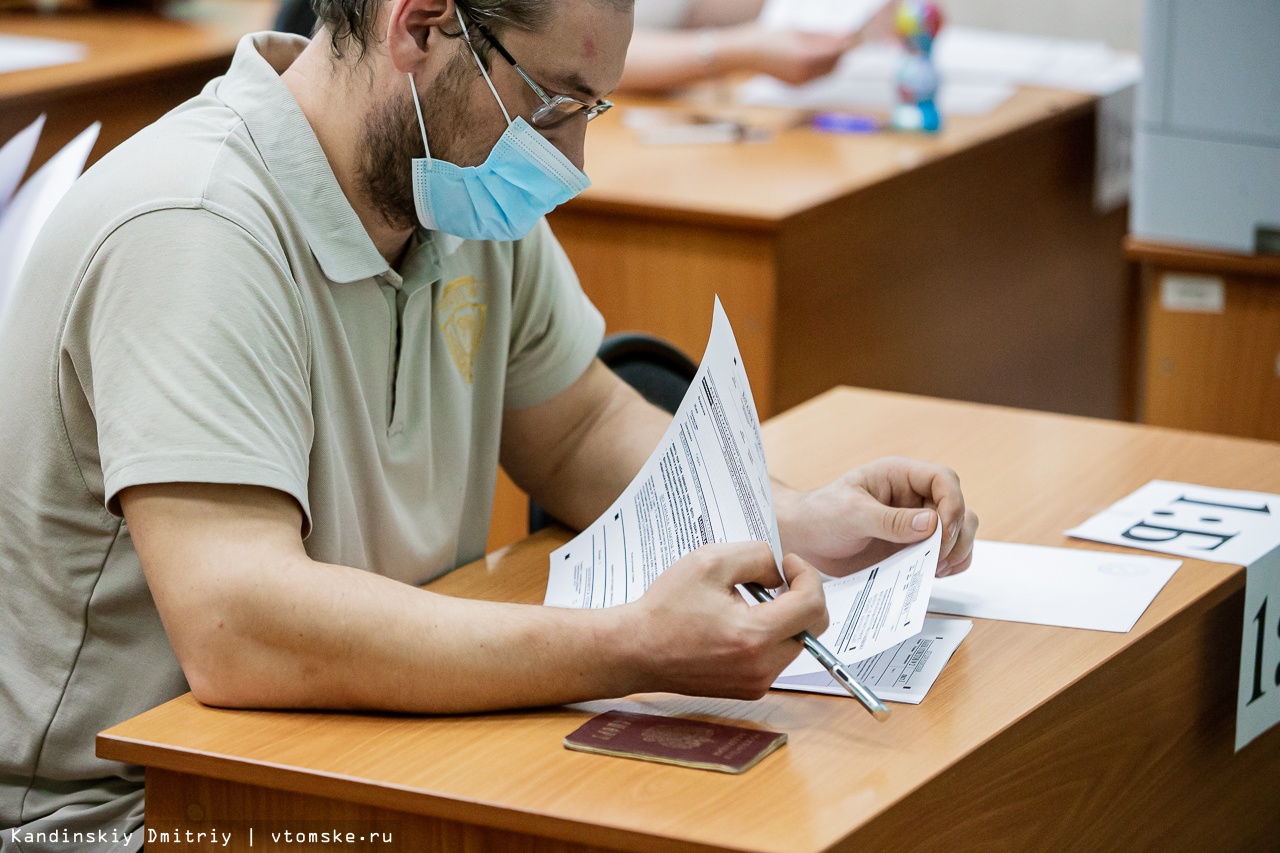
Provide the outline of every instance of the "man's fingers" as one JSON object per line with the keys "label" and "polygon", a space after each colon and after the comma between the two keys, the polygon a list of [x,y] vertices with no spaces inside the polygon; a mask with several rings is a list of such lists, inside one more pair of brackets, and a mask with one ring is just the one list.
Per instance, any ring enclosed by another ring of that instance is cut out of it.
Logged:
{"label": "man's fingers", "polygon": [[966,515],[966,507],[959,478],[955,471],[944,466],[912,460],[902,460],[907,466],[907,477],[911,490],[924,498],[928,504],[936,508],[939,521],[943,529],[941,554],[944,559],[954,546],[962,531]]}
{"label": "man's fingers", "polygon": [[912,508],[898,508],[880,505],[873,509],[872,516],[873,529],[870,533],[874,538],[896,543],[910,543],[927,539],[933,532],[939,516],[933,511],[928,509]]}
{"label": "man's fingers", "polygon": [[783,559],[783,571],[788,583],[789,589],[773,601],[753,609],[753,613],[764,621],[769,631],[779,640],[795,636],[806,630],[818,635],[825,631],[828,621],[828,615],[821,577],[813,566],[798,556],[790,554]]}
{"label": "man's fingers", "polygon": [[974,541],[979,522],[976,514],[970,511],[966,515],[956,542],[950,553],[940,561],[937,573],[938,578],[956,574],[965,570],[971,565]]}
{"label": "man's fingers", "polygon": [[777,570],[772,550],[767,543],[756,541],[741,543],[722,543],[705,545],[693,552],[709,578],[727,588],[740,584],[754,582],[771,589],[780,585],[782,579]]}

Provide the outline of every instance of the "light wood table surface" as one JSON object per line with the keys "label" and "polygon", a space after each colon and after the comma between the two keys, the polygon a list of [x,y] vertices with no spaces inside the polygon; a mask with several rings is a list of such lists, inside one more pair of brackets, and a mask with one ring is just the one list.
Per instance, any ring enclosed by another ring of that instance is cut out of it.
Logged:
{"label": "light wood table surface", "polygon": [[84,44],[87,52],[85,60],[67,64],[0,74],[0,140],[6,140],[44,113],[49,115],[32,165],[34,169],[96,120],[104,123],[90,163],[171,109],[199,92],[210,79],[225,73],[242,34],[269,28],[275,6],[270,0],[197,0],[171,4],[165,16],[138,11],[69,12],[48,16],[27,12],[0,12],[0,34],[65,40]]}
{"label": "light wood table surface", "polygon": [[[394,832],[398,849],[519,850],[1000,850],[1265,849],[1280,837],[1276,779],[1280,777],[1280,731],[1268,732],[1236,756],[1232,750],[1244,579],[1241,568],[1187,559],[1130,633],[1118,634],[979,620],[921,706],[894,705],[892,719],[878,725],[850,699],[776,692],[755,703],[649,695],[570,708],[456,717],[226,711],[205,708],[186,695],[99,735],[99,756],[147,765],[147,825],[160,830],[226,828],[237,833],[231,849],[246,849],[248,826],[276,828],[333,826]],[[796,487],[813,487],[849,467],[892,453],[939,460],[957,469],[987,539],[1057,546],[1121,550],[1069,540],[1061,533],[1154,477],[1232,488],[1280,491],[1280,444],[840,388],[774,419],[764,428],[771,472]],[[789,744],[741,777],[565,751],[560,740],[596,711],[623,707],[765,727],[789,733]],[[468,597],[539,603],[544,592],[548,553],[566,534],[548,531],[435,582],[433,590]]]}

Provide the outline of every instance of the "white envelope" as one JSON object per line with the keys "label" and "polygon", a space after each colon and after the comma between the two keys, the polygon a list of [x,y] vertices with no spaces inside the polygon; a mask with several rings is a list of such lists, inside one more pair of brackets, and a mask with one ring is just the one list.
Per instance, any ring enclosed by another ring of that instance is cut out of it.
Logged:
{"label": "white envelope", "polygon": [[1128,632],[1179,567],[1179,560],[1070,549],[1064,549],[978,540],[975,544],[972,566],[962,574],[936,579],[928,609],[934,613],[1116,632]]}

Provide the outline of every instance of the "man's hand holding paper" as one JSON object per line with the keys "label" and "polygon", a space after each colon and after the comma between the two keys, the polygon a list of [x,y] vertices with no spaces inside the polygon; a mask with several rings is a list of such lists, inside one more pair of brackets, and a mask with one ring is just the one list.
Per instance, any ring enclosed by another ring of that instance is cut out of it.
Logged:
{"label": "man's hand holding paper", "polygon": [[782,568],[789,589],[767,604],[750,606],[734,586],[752,582],[775,588],[781,583],[771,550],[765,542],[707,544],[679,560],[655,580],[641,599],[625,607],[634,608],[645,631],[636,638],[637,671],[642,674],[638,689],[745,699],[760,699],[802,648],[796,636],[806,630],[818,635],[827,629],[828,615],[821,577],[815,568],[793,554],[783,560]]}
{"label": "man's hand holding paper", "polygon": [[825,574],[839,578],[877,563],[907,544],[923,541],[932,535],[939,518],[944,529],[936,576],[943,577],[964,571],[969,565],[979,519],[966,507],[957,474],[943,466],[892,456],[852,470],[823,488],[797,493],[775,483],[774,495],[783,550],[803,557]]}
{"label": "man's hand holding paper", "polygon": [[[793,637],[806,630],[818,636],[829,619],[833,627],[823,639],[845,665],[895,647],[921,630],[934,574],[961,572],[968,566],[978,519],[966,509],[956,473],[943,467],[899,458],[884,459],[853,470],[823,488],[799,493],[770,480],[755,403],[727,317],[717,301],[711,337],[702,363],[689,391],[651,456],[614,503],[576,538],[552,554],[545,604],[573,608],[618,608],[635,630],[629,633],[636,656],[636,689],[741,697],[760,696],[781,672],[802,673],[819,664],[794,662],[802,646]],[[780,566],[790,588],[775,599],[749,607],[738,585],[781,586]],[[836,577],[824,590],[818,569]]]}

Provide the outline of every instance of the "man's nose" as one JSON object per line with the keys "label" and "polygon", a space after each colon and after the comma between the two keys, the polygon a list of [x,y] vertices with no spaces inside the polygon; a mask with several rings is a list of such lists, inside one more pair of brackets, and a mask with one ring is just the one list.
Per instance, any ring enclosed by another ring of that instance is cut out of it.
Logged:
{"label": "man's nose", "polygon": [[574,121],[569,122],[552,141],[558,150],[577,168],[584,171],[585,159],[585,152],[586,120]]}

